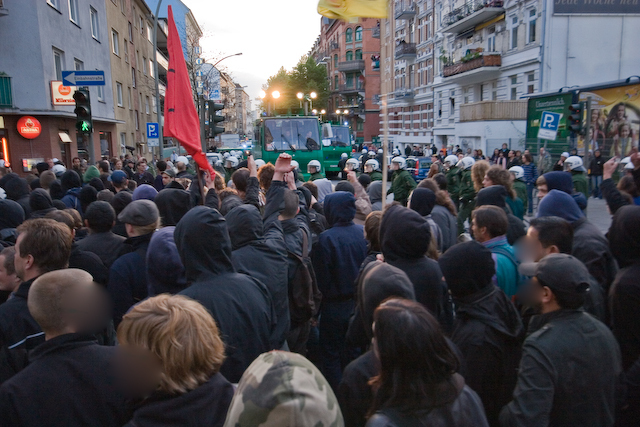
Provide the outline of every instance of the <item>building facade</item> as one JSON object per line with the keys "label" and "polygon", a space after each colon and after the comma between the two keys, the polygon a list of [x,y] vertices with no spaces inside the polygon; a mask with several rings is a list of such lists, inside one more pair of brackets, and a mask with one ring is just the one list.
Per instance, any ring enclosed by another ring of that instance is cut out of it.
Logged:
{"label": "building facade", "polygon": [[360,19],[356,24],[321,17],[321,33],[319,38],[311,52],[317,62],[325,64],[330,85],[331,95],[328,103],[327,118],[341,122],[346,122],[350,125],[358,143],[370,143],[379,135],[380,69],[380,19]]}
{"label": "building facade", "polygon": [[[96,160],[102,156],[109,156],[116,152],[116,124],[110,62],[109,28],[107,24],[106,5],[112,1],[88,0],[14,0],[3,2],[8,13],[0,15],[0,111],[0,137],[7,149],[8,160],[16,172],[27,172],[35,162],[48,158],[58,158],[68,165],[75,156],[88,158],[91,152]],[[62,72],[74,70],[102,70],[105,75],[105,86],[90,86],[91,107],[93,120],[93,132],[90,137],[77,132],[75,126],[74,102],[71,97],[76,87],[62,87]],[[24,129],[30,138],[24,138]],[[66,105],[53,105],[62,102]]]}

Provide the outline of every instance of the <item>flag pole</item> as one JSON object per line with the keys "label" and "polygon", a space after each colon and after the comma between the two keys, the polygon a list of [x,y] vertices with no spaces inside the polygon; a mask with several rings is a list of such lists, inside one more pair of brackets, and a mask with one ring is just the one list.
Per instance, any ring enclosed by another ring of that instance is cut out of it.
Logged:
{"label": "flag pole", "polygon": [[197,181],[199,186],[200,196],[200,205],[204,205],[205,203],[205,195],[203,181],[204,177],[199,166],[197,162],[193,162],[195,163],[195,169]]}

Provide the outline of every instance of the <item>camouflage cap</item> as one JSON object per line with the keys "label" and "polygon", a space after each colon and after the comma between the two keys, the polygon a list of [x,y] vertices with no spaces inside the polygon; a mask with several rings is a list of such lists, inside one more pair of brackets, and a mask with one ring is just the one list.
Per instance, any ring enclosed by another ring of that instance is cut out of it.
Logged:
{"label": "camouflage cap", "polygon": [[259,427],[343,427],[345,423],[335,395],[325,378],[314,365],[301,355],[282,351],[272,351],[261,355],[250,365],[241,378],[231,404],[224,427]]}

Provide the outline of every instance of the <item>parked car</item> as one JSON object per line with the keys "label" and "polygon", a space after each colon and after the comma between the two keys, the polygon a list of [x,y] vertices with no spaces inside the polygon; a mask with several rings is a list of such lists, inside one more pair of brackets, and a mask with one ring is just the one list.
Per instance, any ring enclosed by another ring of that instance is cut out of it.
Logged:
{"label": "parked car", "polygon": [[431,157],[409,157],[406,161],[406,169],[412,175],[416,182],[419,182],[427,177],[432,163]]}

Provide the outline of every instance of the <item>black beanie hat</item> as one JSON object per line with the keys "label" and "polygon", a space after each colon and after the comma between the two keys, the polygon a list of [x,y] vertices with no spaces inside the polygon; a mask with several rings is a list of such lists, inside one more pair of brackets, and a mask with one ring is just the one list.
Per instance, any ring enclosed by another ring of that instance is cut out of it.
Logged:
{"label": "black beanie hat", "polygon": [[446,251],[438,260],[441,269],[448,287],[454,298],[460,298],[474,293],[491,285],[493,276],[495,275],[495,264],[490,250],[474,240],[469,242],[461,243],[455,245]]}

